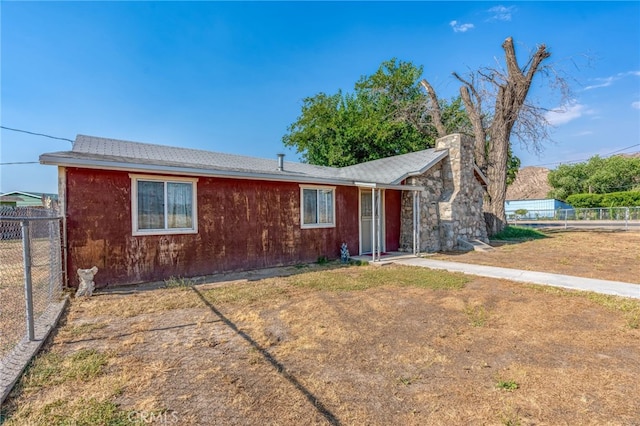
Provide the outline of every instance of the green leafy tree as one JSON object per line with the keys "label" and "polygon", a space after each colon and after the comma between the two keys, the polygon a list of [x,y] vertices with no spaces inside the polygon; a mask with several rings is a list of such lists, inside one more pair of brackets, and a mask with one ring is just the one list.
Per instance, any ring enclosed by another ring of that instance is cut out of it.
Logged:
{"label": "green leafy tree", "polygon": [[507,167],[506,186],[511,185],[515,180],[517,176],[517,173],[520,168],[521,164],[521,160],[517,156],[513,155],[512,151],[511,146],[509,146],[507,155],[508,155],[507,163]]}
{"label": "green leafy tree", "polygon": [[[362,77],[355,85],[353,93],[319,94],[304,99],[301,114],[289,128],[283,139],[284,146],[295,147],[305,161],[312,164],[340,167],[433,147],[436,138],[457,132],[475,135],[475,156],[477,164],[489,177],[488,196],[485,200],[485,209],[489,214],[488,229],[491,235],[499,232],[506,223],[504,204],[506,188],[515,178],[521,161],[512,154],[510,139],[512,133],[522,139],[529,139],[535,148],[540,140],[546,139],[543,109],[524,102],[534,75],[551,71],[540,64],[550,55],[544,46],[540,46],[521,68],[517,64],[512,39],[508,38],[503,45],[508,70],[490,69],[478,70],[468,81],[454,73],[455,77],[463,84],[459,97],[448,102],[438,98],[432,86],[425,80],[419,80],[423,69],[411,63],[394,59],[383,62],[373,75]],[[482,84],[490,86],[493,90],[481,90]],[[494,103],[493,107],[485,108],[484,103]]]}
{"label": "green leafy tree", "polygon": [[626,191],[622,192],[617,192],[602,194],[574,194],[567,197],[567,203],[576,208],[599,208],[603,207],[607,208],[616,207],[633,207],[640,206],[640,191]]}
{"label": "green leafy tree", "polygon": [[634,190],[640,190],[640,158],[636,157],[614,156],[606,158],[594,156],[586,162],[569,165],[562,165],[549,172],[548,180],[553,189],[549,193],[549,197],[565,200],[569,197],[576,194],[604,194],[614,192]]}
{"label": "green leafy tree", "polygon": [[436,137],[455,132],[470,132],[471,128],[460,98],[449,101],[437,100],[441,117],[437,123],[444,123],[444,134],[438,132],[419,81],[423,69],[409,62],[393,59],[382,63],[374,74],[362,77],[355,85],[353,93],[344,93],[340,90],[335,94],[320,93],[304,99],[301,114],[295,122],[289,126],[288,132],[283,138],[284,146],[295,147],[305,161],[312,164],[341,167],[390,156],[412,152],[433,147]]}
{"label": "green leafy tree", "polygon": [[528,214],[528,210],[526,209],[518,209],[514,212],[517,217],[521,218],[527,215]]}

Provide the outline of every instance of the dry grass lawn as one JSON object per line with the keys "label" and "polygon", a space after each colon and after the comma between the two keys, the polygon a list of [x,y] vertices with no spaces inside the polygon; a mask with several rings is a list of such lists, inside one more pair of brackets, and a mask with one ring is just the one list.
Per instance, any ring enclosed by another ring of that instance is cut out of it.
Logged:
{"label": "dry grass lawn", "polygon": [[547,238],[498,246],[494,252],[449,253],[434,255],[436,259],[537,271],[611,280],[640,284],[640,232],[608,231],[559,232],[547,232]]}
{"label": "dry grass lawn", "polygon": [[90,299],[73,299],[56,335],[31,366],[3,408],[7,426],[30,424],[121,424],[150,423],[200,425],[306,424],[381,425],[469,424],[540,425],[631,425],[640,423],[640,328],[640,301],[553,289],[394,265],[339,267],[323,271],[301,268],[292,276],[190,286],[177,281],[172,288],[100,294]]}

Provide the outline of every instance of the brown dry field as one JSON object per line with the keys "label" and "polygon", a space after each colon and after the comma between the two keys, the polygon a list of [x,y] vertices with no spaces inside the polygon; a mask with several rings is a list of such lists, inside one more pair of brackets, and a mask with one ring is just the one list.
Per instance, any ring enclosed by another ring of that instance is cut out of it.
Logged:
{"label": "brown dry field", "polygon": [[[67,359],[85,349],[104,355],[104,366],[93,375],[81,376],[32,367],[6,403],[7,424],[127,424],[127,420],[148,420],[151,412],[167,424],[222,425],[290,425],[315,424],[370,425],[450,425],[454,424],[519,425],[640,425],[640,328],[640,301],[392,265],[335,268],[324,271],[286,268],[280,272],[294,275],[191,286],[98,294],[90,299],[72,299],[61,325],[39,358]],[[118,410],[120,420],[82,420],[84,404]]]}
{"label": "brown dry field", "polygon": [[474,252],[437,254],[432,257],[436,259],[528,270],[611,280],[640,284],[640,232],[610,231],[591,231],[559,232],[546,232],[548,238],[501,245],[491,252]]}

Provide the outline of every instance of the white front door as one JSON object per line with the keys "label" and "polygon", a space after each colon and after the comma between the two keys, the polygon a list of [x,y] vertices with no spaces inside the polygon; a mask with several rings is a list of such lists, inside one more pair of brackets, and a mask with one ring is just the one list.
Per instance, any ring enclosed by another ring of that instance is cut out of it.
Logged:
{"label": "white front door", "polygon": [[[372,201],[372,189],[360,189],[360,254],[372,253],[373,249],[372,245],[373,237],[373,229],[374,211]],[[384,217],[382,214],[376,222],[376,238],[380,237],[380,247],[383,252],[384,250]],[[376,204],[378,205],[377,197],[382,197],[379,203],[381,207],[379,212],[384,212],[384,191],[376,191]],[[379,233],[377,229],[379,225],[381,228]],[[378,210],[376,209],[376,217],[378,214]]]}

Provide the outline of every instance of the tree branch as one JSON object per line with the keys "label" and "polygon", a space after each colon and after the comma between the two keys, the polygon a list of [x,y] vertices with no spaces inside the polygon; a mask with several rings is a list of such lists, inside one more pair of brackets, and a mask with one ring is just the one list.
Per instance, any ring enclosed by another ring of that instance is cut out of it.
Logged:
{"label": "tree branch", "polygon": [[429,98],[431,102],[430,114],[432,117],[432,121],[438,133],[438,137],[442,137],[446,136],[446,130],[444,125],[442,121],[442,116],[439,103],[434,89],[424,78],[420,83],[425,89]]}
{"label": "tree branch", "polygon": [[[475,159],[476,163],[481,170],[486,171],[487,161],[487,149],[486,130],[484,126],[483,119],[482,99],[473,85],[454,72],[453,76],[464,84],[460,88],[460,94],[473,128],[475,139]],[[474,100],[470,97],[473,95]]]}
{"label": "tree branch", "polygon": [[508,75],[516,81],[520,81],[524,79],[524,76],[518,65],[516,57],[515,50],[512,37],[509,37],[503,42],[502,46],[505,52],[505,59],[507,66]]}
{"label": "tree branch", "polygon": [[531,61],[531,64],[528,70],[527,75],[527,81],[531,82],[534,76],[543,60],[544,60],[551,56],[550,52],[546,51],[546,47],[544,44],[539,46]]}

